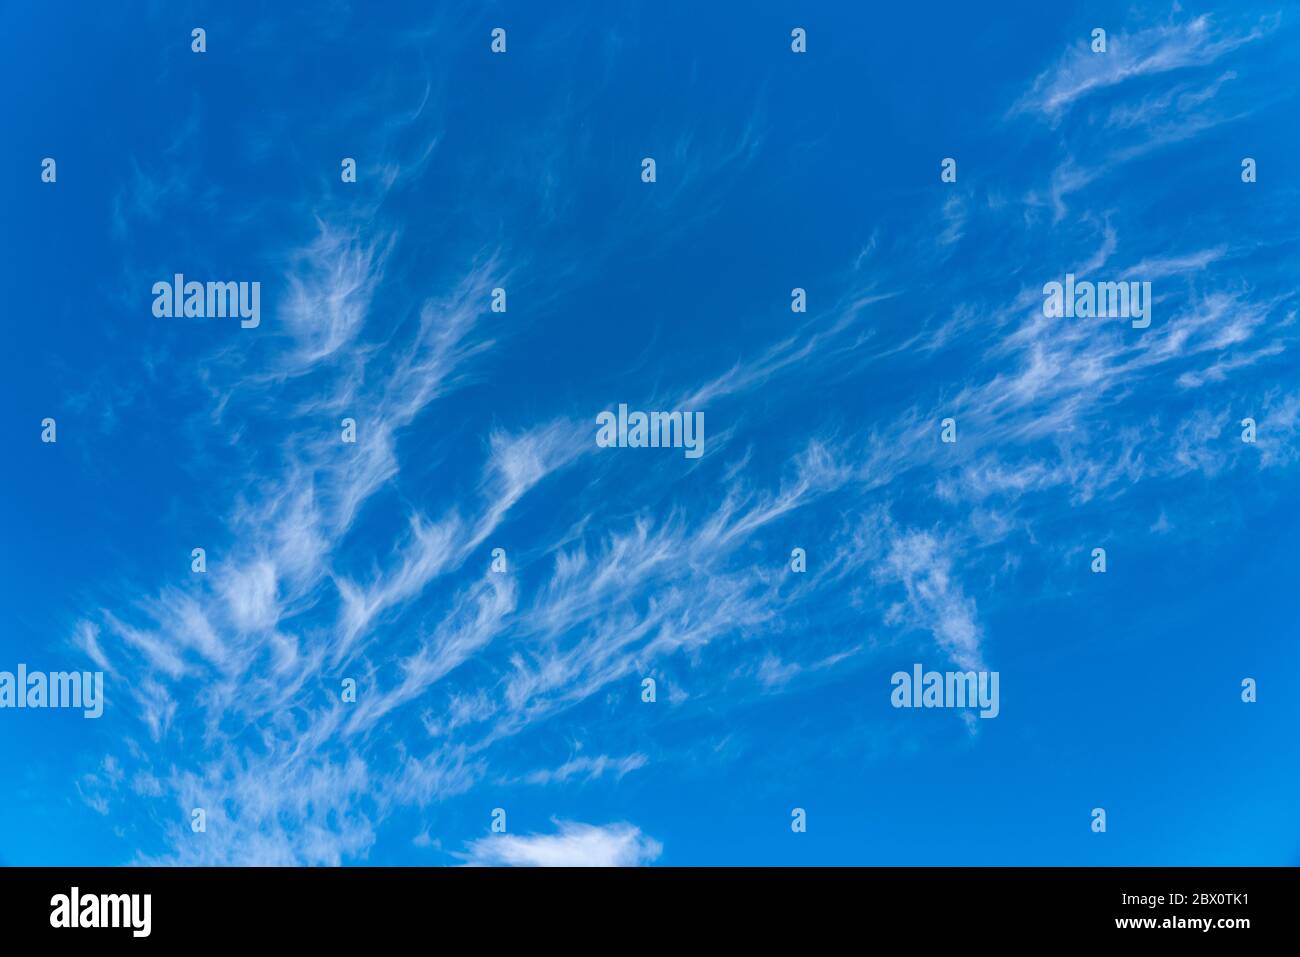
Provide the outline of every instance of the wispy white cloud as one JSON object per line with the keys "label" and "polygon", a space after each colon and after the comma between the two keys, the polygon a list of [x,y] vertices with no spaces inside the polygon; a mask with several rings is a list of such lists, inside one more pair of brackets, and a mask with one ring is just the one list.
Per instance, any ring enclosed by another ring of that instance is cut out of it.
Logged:
{"label": "wispy white cloud", "polygon": [[886,616],[886,622],[924,628],[932,633],[937,644],[961,669],[984,669],[981,645],[982,629],[978,622],[975,601],[965,594],[955,575],[953,557],[940,539],[928,532],[902,531],[889,535],[885,560],[874,572],[879,580],[902,584],[906,599],[893,605]]}
{"label": "wispy white cloud", "polygon": [[532,772],[524,777],[528,783],[541,785],[564,782],[576,778],[588,781],[598,779],[609,773],[618,778],[645,766],[649,760],[645,754],[636,753],[620,758],[612,758],[607,755],[589,756],[580,756],[570,759],[554,769],[543,769]]}
{"label": "wispy white cloud", "polygon": [[1239,32],[1219,28],[1208,14],[1190,19],[1170,21],[1129,32],[1113,32],[1108,36],[1106,53],[1092,53],[1088,36],[1076,41],[1054,66],[1040,74],[1014,108],[1016,112],[1034,111],[1056,121],[1078,102],[1091,95],[1142,77],[1157,75],[1191,66],[1202,66],[1213,62],[1231,51],[1266,35],[1276,26],[1276,18],[1264,21],[1252,28]]}

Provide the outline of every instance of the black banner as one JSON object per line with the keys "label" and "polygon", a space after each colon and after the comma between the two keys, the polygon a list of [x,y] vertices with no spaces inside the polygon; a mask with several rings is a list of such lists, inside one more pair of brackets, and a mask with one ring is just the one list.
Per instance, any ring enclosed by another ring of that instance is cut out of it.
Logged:
{"label": "black banner", "polygon": [[1275,868],[692,868],[514,870],[457,868],[221,869],[12,868],[0,870],[0,923],[5,941],[32,940],[174,945],[264,943],[335,945],[438,935],[474,930],[485,941],[590,949],[639,940],[667,944],[676,932],[708,939],[765,942],[846,934],[855,938],[905,935],[919,942],[954,941],[982,942],[1133,938],[1148,945],[1206,940],[1223,947],[1293,935],[1300,870]]}

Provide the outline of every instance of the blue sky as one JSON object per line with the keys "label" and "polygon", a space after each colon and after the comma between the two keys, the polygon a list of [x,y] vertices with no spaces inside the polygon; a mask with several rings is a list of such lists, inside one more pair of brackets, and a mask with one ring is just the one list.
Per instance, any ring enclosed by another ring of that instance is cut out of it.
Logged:
{"label": "blue sky", "polygon": [[[1024,4],[722,4],[159,4],[4,7],[5,304],[0,669],[103,670],[108,707],[97,721],[70,710],[0,710],[0,860],[7,864],[1300,864],[1300,680],[1293,558],[1300,419],[1297,350],[1296,26],[1293,12],[1273,4]],[[890,676],[915,664],[1000,673],[1001,714],[892,708]],[[1152,324],[1043,316],[1041,287],[1065,276],[1152,282]],[[618,407],[704,412],[705,452],[596,447],[596,415]],[[153,316],[151,286],[173,277],[261,282],[262,322]],[[207,573],[190,572],[192,548],[207,549]],[[957,419],[957,443],[939,441],[943,418]],[[492,28],[507,30],[507,53],[490,52]],[[39,441],[44,417],[57,419],[57,443]],[[942,158],[957,159],[957,182],[940,182]],[[1089,51],[1092,28],[1107,30],[1107,52]],[[341,158],[356,158],[357,182],[341,182]],[[792,28],[807,30],[807,53],[791,52]],[[807,290],[807,313],[791,312],[792,288]],[[57,159],[57,182],[41,182],[42,158]],[[1257,160],[1258,182],[1242,183],[1242,158]]]}

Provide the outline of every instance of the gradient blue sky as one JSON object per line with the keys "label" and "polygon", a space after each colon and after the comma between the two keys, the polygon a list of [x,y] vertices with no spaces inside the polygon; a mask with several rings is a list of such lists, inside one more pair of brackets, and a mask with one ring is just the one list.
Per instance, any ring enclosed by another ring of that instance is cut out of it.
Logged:
{"label": "gradient blue sky", "polygon": [[[4,222],[0,669],[104,669],[107,713],[0,711],[0,861],[9,864],[424,864],[565,862],[691,864],[1291,864],[1300,862],[1300,683],[1294,555],[1300,407],[1297,367],[1297,18],[1281,4],[1046,4],[588,3],[8,4],[1,10]],[[889,675],[913,664],[998,670],[1001,715],[892,709]],[[1153,323],[1043,318],[1041,287],[1065,275],[1153,281]],[[705,453],[595,448],[595,414],[618,405],[705,411]],[[151,285],[179,271],[194,279],[261,281],[263,323],[153,317]],[[509,574],[488,573],[492,548],[508,550]],[[1087,51],[1091,28],[1109,31],[1107,54]],[[508,811],[508,836],[488,833],[494,807]],[[358,444],[338,441],[343,416],[358,420]],[[38,441],[43,417],[58,419],[58,444]],[[939,443],[943,417],[958,419],[957,445]],[[958,183],[940,183],[940,159],[958,159]],[[358,159],[357,184],[339,182],[343,156]],[[194,546],[208,549],[208,574],[189,572]],[[488,311],[494,286],[508,289],[508,313]],[[508,54],[488,51],[495,26],[508,30]],[[1257,444],[1239,441],[1244,416],[1259,420]],[[58,183],[40,183],[44,156],[58,159]],[[657,678],[658,702],[640,701],[641,677]],[[207,809],[207,833],[190,832],[190,808]],[[339,701],[342,678],[358,680],[359,702]],[[794,26],[808,30],[808,54],[790,52]],[[192,27],[207,29],[208,53],[190,52]],[[794,286],[808,289],[808,313],[790,312]],[[791,833],[791,808],[807,809],[808,833]],[[1107,574],[1088,571],[1096,546],[1108,549]],[[793,547],[808,550],[806,574],[788,570]],[[1258,160],[1259,182],[1240,182],[1245,156]],[[1246,676],[1259,681],[1258,703],[1239,700]],[[644,156],[657,159],[657,183],[640,182]],[[1101,806],[1109,831],[1091,833],[1090,809]]]}

